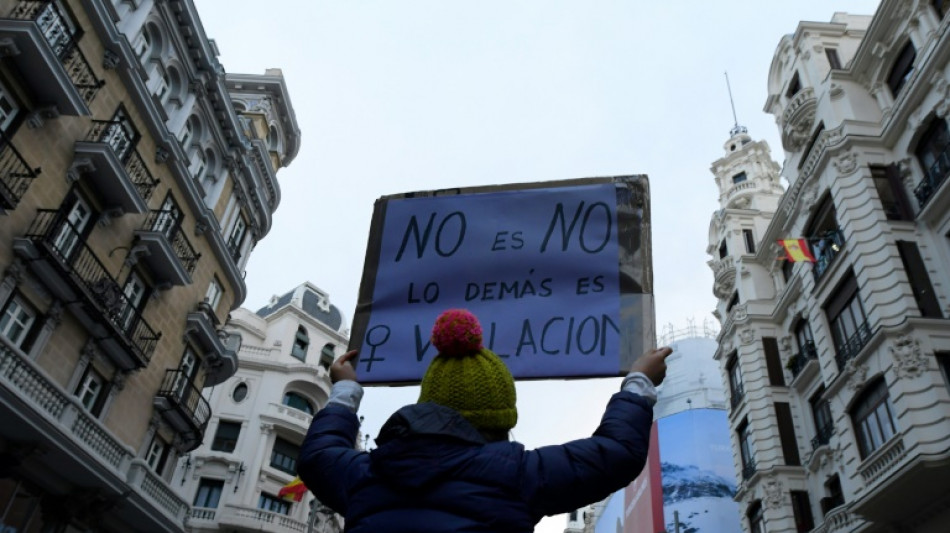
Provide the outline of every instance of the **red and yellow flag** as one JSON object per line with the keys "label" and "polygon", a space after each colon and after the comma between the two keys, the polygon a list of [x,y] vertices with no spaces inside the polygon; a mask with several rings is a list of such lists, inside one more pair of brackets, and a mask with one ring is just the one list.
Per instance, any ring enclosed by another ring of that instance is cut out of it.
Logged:
{"label": "red and yellow flag", "polygon": [[279,497],[289,501],[300,502],[308,489],[302,481],[299,476],[294,478],[291,482],[281,488],[277,495]]}
{"label": "red and yellow flag", "polygon": [[806,239],[781,239],[777,242],[784,248],[786,255],[786,260],[792,262],[815,262],[816,260],[811,252]]}

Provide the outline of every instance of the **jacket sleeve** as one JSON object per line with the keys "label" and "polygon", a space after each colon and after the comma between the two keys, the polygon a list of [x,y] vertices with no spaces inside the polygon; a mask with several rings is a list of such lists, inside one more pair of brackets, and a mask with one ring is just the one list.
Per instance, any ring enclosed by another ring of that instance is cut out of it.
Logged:
{"label": "jacket sleeve", "polygon": [[567,512],[601,500],[634,480],[644,467],[648,452],[653,413],[652,405],[641,396],[622,390],[612,397],[599,426],[591,437],[559,445],[542,447],[525,453],[522,480],[522,492],[536,517]]}
{"label": "jacket sleeve", "polygon": [[330,403],[314,417],[298,456],[298,473],[304,483],[317,499],[338,513],[345,514],[347,503],[347,487],[352,486],[350,482],[359,472],[362,464],[366,464],[369,456],[355,448],[359,425],[356,415],[345,407]]}

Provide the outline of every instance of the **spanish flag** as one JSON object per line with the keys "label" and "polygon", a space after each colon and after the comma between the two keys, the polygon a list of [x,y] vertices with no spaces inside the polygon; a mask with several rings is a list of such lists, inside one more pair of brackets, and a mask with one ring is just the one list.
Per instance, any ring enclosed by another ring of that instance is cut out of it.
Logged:
{"label": "spanish flag", "polygon": [[812,254],[806,239],[781,239],[777,241],[784,249],[786,253],[786,260],[792,262],[815,262],[816,260]]}
{"label": "spanish flag", "polygon": [[300,502],[308,489],[298,475],[289,483],[280,489],[277,495],[279,497],[289,501]]}

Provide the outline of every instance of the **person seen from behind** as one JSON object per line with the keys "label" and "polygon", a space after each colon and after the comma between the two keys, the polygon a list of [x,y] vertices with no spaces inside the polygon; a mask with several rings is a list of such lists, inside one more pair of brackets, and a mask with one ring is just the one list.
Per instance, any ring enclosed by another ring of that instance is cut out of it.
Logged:
{"label": "person seen from behind", "polygon": [[435,322],[431,340],[439,353],[430,364],[421,383],[419,402],[397,410],[381,428],[374,451],[356,450],[359,422],[356,415],[363,392],[352,363],[358,352],[350,350],[330,367],[333,385],[328,405],[314,416],[298,460],[298,474],[317,499],[344,517],[347,533],[446,533],[465,532],[518,533],[531,532],[543,516],[568,512],[601,500],[631,482],[641,472],[647,457],[657,387],[665,377],[665,360],[673,351],[667,347],[650,350],[637,359],[618,392],[611,397],[598,428],[591,437],[527,451],[522,444],[507,439],[517,420],[514,380],[501,358],[483,346],[481,325],[466,309],[445,311]]}

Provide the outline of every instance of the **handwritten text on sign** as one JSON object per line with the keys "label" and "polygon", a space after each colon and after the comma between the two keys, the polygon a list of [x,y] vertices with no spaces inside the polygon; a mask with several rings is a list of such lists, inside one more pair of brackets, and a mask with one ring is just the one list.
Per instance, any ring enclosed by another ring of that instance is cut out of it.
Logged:
{"label": "handwritten text on sign", "polygon": [[547,377],[615,374],[618,367],[619,329],[618,249],[615,184],[606,183],[582,186],[400,199],[387,201],[370,316],[362,342],[358,371],[362,382],[406,382],[420,379],[436,351],[428,342],[434,320],[445,309],[461,307],[471,310],[482,321],[485,346],[504,358],[515,377]]}

